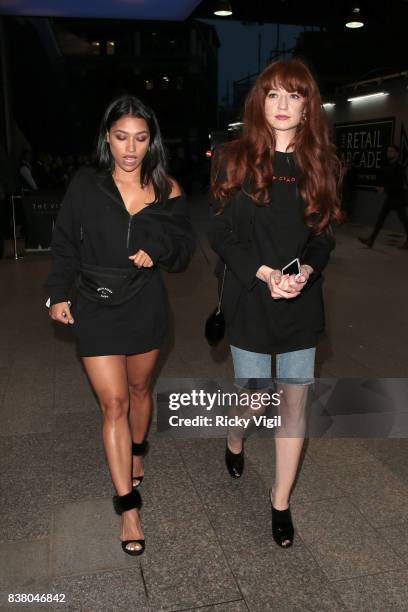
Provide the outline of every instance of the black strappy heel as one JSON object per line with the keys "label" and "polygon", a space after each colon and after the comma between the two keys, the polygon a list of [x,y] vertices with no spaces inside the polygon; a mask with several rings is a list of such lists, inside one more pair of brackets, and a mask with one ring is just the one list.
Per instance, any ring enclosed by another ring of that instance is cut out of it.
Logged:
{"label": "black strappy heel", "polygon": [[[272,492],[270,489],[269,496],[270,494],[270,499],[272,515],[272,534],[275,541],[281,548],[288,548],[293,545],[294,532],[294,528],[291,515],[290,507],[283,510],[278,510],[272,506]],[[285,541],[289,541],[289,543],[284,544]]]}
{"label": "black strappy heel", "polygon": [[[147,453],[148,447],[148,441],[144,440],[142,443],[138,443],[132,442],[132,456],[143,456]],[[144,475],[136,476],[138,475],[132,475],[132,486],[135,490],[142,482],[144,478]]]}
{"label": "black strappy heel", "polygon": [[[133,490],[130,492],[122,496],[117,495],[113,497],[113,505],[117,514],[121,515],[122,513],[135,508],[140,509],[142,501],[138,490]],[[142,554],[145,550],[145,539],[132,539],[130,540],[121,541],[121,545],[124,552],[130,555],[135,556]],[[140,545],[140,548],[133,550],[126,547],[131,543],[135,543]]]}

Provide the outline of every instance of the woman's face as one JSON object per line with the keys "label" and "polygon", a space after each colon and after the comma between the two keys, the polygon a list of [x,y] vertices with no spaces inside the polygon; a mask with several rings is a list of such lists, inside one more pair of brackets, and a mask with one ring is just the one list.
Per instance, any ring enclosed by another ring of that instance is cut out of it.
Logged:
{"label": "woman's face", "polygon": [[265,99],[265,117],[270,126],[276,130],[295,130],[302,120],[303,110],[305,106],[305,98],[300,94],[296,92],[289,92],[281,87],[276,86],[272,86]]}
{"label": "woman's face", "polygon": [[149,128],[145,119],[129,116],[124,116],[117,120],[111,127],[107,135],[107,140],[109,144],[111,153],[115,162],[115,166],[119,166],[123,170],[130,173],[140,167],[147,152],[150,140]]}

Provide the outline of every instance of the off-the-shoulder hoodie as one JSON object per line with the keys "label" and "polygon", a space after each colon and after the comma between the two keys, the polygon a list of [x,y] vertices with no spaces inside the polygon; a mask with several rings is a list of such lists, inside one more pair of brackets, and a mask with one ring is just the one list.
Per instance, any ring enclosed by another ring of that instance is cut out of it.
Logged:
{"label": "off-the-shoulder hoodie", "polygon": [[168,198],[166,202],[154,202],[132,215],[127,210],[121,195],[111,174],[87,167],[78,170],[71,181],[62,202],[54,230],[51,244],[52,260],[52,268],[45,284],[51,304],[67,301],[72,287],[79,273],[82,264],[110,268],[135,268],[129,257],[141,249],[150,256],[154,264],[153,268],[142,269],[145,274],[156,273],[161,268],[169,272],[179,272],[185,270],[193,254],[195,242],[185,195]]}

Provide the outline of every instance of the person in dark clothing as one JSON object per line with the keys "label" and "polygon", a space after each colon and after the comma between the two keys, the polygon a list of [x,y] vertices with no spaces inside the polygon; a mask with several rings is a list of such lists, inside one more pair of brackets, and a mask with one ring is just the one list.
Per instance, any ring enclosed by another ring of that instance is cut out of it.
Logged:
{"label": "person in dark clothing", "polygon": [[[309,385],[313,382],[316,344],[324,329],[324,314],[322,294],[323,272],[335,244],[332,224],[342,219],[338,199],[337,178],[340,174],[339,163],[329,139],[329,131],[321,110],[321,98],[314,78],[302,60],[275,61],[261,73],[246,100],[243,122],[245,130],[238,140],[226,144],[216,153],[212,173],[212,192],[214,213],[211,218],[209,236],[211,245],[220,258],[216,270],[217,275],[225,271],[222,307],[232,354],[235,376],[248,389],[267,388],[271,373],[271,355],[276,353],[276,374],[282,400],[280,410],[289,418],[276,437],[276,463],[275,484],[270,493],[273,538],[281,547],[291,546],[293,539],[293,525],[289,505],[290,492],[293,485],[304,440],[303,414]],[[244,464],[242,429],[229,429],[225,458],[231,476],[240,477]],[[300,260],[300,274],[282,274],[281,269],[295,258]],[[287,429],[289,423],[296,424],[295,431]]]}
{"label": "person in dark clothing", "polygon": [[[79,353],[92,386],[99,400],[103,417],[103,440],[112,480],[117,492],[114,498],[114,508],[122,517],[121,541],[124,552],[134,555],[143,553],[145,546],[139,515],[141,500],[138,488],[144,476],[142,457],[145,450],[152,405],[151,379],[161,346],[167,333],[169,313],[167,293],[161,275],[161,268],[170,272],[181,272],[187,267],[194,249],[194,240],[185,199],[178,184],[166,173],[165,158],[158,124],[153,111],[133,96],[126,95],[115,99],[107,108],[101,123],[96,155],[97,168],[81,168],[72,179],[63,201],[52,238],[52,269],[47,280],[49,314],[53,320],[72,325]],[[78,290],[71,307],[69,300],[69,291],[74,282]]]}
{"label": "person in dark clothing", "polygon": [[387,147],[387,157],[388,163],[385,167],[382,176],[381,184],[377,190],[385,193],[385,199],[372,232],[370,236],[366,238],[362,237],[358,238],[363,244],[371,248],[384,224],[386,218],[391,211],[395,211],[399,218],[404,228],[406,235],[406,241],[398,248],[408,249],[408,218],[405,206],[405,197],[404,190],[406,178],[405,175],[405,170],[399,162],[399,147],[394,144]]}
{"label": "person in dark clothing", "polygon": [[354,211],[355,205],[355,194],[354,190],[355,178],[355,169],[353,166],[351,158],[346,160],[343,153],[343,158],[341,161],[342,166],[341,199],[342,210],[346,213],[348,219],[350,220]]}

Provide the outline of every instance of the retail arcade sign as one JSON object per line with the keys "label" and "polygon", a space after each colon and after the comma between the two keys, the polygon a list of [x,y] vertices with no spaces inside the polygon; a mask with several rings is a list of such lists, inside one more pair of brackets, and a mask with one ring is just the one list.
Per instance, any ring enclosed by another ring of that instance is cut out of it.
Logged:
{"label": "retail arcade sign", "polygon": [[386,164],[386,147],[393,142],[395,119],[391,118],[377,119],[370,121],[349,122],[335,125],[335,140],[339,155],[350,161],[355,175],[354,187],[373,187],[378,185],[382,167]]}

